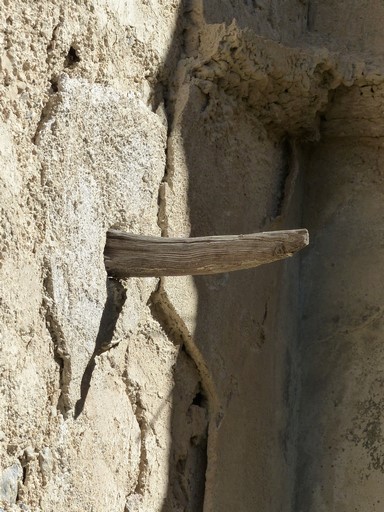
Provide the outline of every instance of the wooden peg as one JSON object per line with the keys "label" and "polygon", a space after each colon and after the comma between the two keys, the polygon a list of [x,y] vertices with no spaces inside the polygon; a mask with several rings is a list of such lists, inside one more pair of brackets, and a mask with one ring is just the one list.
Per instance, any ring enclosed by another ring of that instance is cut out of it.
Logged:
{"label": "wooden peg", "polygon": [[108,275],[118,278],[137,277],[152,277],[209,274],[221,273],[252,268],[288,257],[308,245],[309,241],[308,231],[304,229],[268,232],[242,235],[200,237],[196,238],[171,238],[144,236],[135,235],[111,229],[107,233],[107,237],[104,255],[105,265]]}

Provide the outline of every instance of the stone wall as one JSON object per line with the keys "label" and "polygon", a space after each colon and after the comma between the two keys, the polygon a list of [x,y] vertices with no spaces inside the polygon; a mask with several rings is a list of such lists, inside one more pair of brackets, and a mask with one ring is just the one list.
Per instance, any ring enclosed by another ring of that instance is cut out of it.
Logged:
{"label": "stone wall", "polygon": [[[382,321],[381,161],[382,143],[382,5],[378,2],[319,2],[315,0],[195,1],[147,0],[0,1],[0,204],[1,208],[0,267],[0,416],[1,510],[122,512],[221,511],[313,512],[355,510],[380,511],[383,478],[381,325]],[[169,236],[233,234],[299,227],[308,227],[312,244],[300,257],[248,271],[204,277],[107,279],[102,254],[109,226],[138,234]]]}

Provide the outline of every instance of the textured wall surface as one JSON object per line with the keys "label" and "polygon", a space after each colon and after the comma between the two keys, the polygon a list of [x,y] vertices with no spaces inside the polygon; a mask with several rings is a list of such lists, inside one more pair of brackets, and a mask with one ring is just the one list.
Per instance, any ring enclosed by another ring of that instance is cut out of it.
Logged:
{"label": "textured wall surface", "polygon": [[[335,2],[311,0],[236,1],[110,0],[0,1],[0,511],[59,512],[278,512],[381,511],[384,498],[382,302],[383,92],[382,38],[383,8],[379,1]],[[107,278],[103,258],[106,231],[110,226],[138,234],[170,236],[233,234],[299,227],[310,229],[311,246],[294,259],[243,272],[201,277],[128,279],[121,282]]]}

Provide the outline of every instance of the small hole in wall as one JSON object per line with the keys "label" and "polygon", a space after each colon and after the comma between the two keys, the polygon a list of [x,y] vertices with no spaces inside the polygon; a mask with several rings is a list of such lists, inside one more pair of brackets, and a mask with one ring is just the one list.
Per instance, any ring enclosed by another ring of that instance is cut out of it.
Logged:
{"label": "small hole in wall", "polygon": [[58,92],[58,85],[57,80],[53,79],[51,79],[50,82],[51,86],[50,91],[51,93],[55,93]]}
{"label": "small hole in wall", "polygon": [[199,393],[198,391],[193,399],[192,404],[192,405],[196,405],[196,406],[205,408],[207,403],[206,397],[204,395],[200,390]]}
{"label": "small hole in wall", "polygon": [[80,63],[80,58],[76,49],[72,46],[71,46],[66,57],[64,67],[67,68],[71,68],[75,66],[79,61]]}

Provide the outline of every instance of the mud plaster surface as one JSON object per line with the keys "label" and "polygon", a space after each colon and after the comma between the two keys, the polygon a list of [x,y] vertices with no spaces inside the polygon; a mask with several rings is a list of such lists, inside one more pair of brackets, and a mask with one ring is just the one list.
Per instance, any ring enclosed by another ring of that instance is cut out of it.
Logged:
{"label": "mud plaster surface", "polygon": [[[0,271],[1,323],[0,492],[3,510],[56,511],[270,511],[381,510],[383,474],[382,434],[381,277],[381,210],[382,64],[380,59],[382,7],[375,2],[351,2],[346,25],[344,3],[305,1],[177,3],[168,1],[4,2],[0,6],[0,169],[1,191]],[[299,258],[253,271],[199,278],[131,279],[121,284],[106,279],[102,255],[107,228],[113,226],[136,233],[169,236],[239,233],[299,226],[302,221],[311,230],[312,246],[303,257],[301,272]],[[356,253],[356,240],[365,251]]]}

